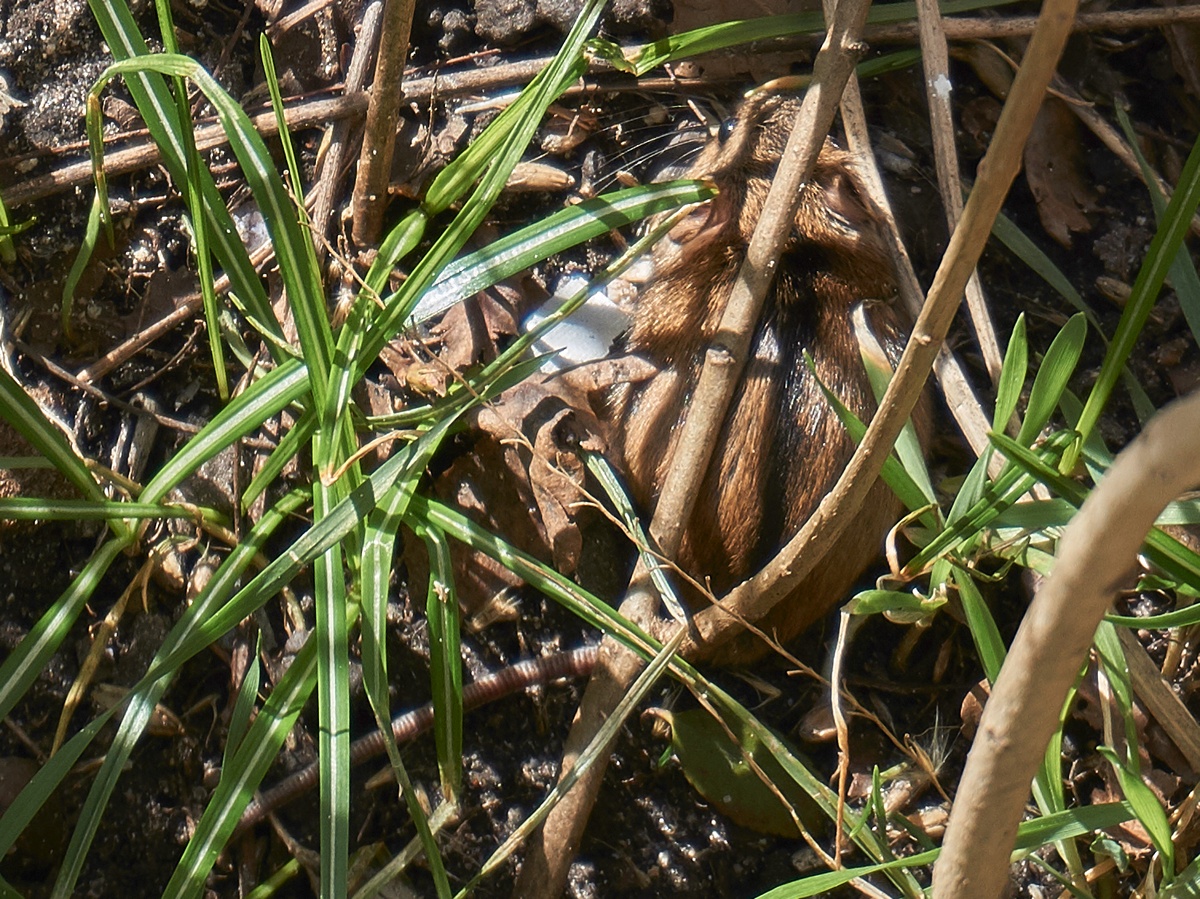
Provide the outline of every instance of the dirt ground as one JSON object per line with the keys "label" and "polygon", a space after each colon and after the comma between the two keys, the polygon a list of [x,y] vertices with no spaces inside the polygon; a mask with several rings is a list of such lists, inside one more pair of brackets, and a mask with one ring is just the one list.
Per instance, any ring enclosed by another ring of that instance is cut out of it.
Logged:
{"label": "dirt ground", "polygon": [[[220,408],[199,319],[174,330],[100,380],[103,396],[81,391],[53,366],[75,373],[194,290],[182,204],[162,169],[146,163],[112,181],[119,238],[87,267],[68,340],[57,323],[63,280],[84,230],[92,190],[87,170],[47,187],[44,177],[86,157],[83,98],[109,60],[83,0],[0,0],[0,187],[14,221],[37,220],[16,238],[17,258],[0,264],[3,347],[25,383],[70,425],[83,452],[116,468],[158,464]],[[818,869],[802,841],[758,834],[725,818],[694,791],[647,721],[633,721],[622,735],[571,879],[571,897],[748,896]],[[221,761],[229,706],[232,639],[194,659],[163,700],[178,720],[139,743],[78,884],[81,895],[160,895],[211,792]],[[1140,182],[1067,112],[1048,126],[1005,210],[1088,299],[1110,335],[1155,226],[1150,200]],[[619,169],[647,179],[666,161],[672,122],[696,124],[698,108],[720,117],[744,86],[812,60],[812,41],[796,49],[703,61],[685,91],[640,88],[627,79],[563,101],[596,122],[588,139],[559,157],[531,151],[574,179],[575,187],[507,196],[495,216],[497,232],[558,207],[580,184],[611,185]],[[467,879],[552,785],[582,683],[558,683],[495,703],[468,718],[463,817],[443,847],[455,883]],[[951,615],[941,615],[922,632],[873,619],[857,638],[846,664],[849,688],[893,730],[941,758],[940,781],[951,794],[969,741],[959,731],[961,701],[982,676],[969,634]],[[1066,80],[1110,119],[1115,97],[1125,101],[1145,149],[1172,183],[1200,125],[1200,29],[1179,27],[1076,36],[1060,68]],[[483,69],[553,52],[576,4],[525,0],[418,3],[407,81],[446,70]],[[926,285],[947,239],[935,182],[920,68],[909,67],[863,85],[872,128],[910,252]],[[100,532],[92,525],[17,527],[0,535],[0,652],[11,652],[90,554]],[[141,563],[131,558],[116,566],[93,604],[0,733],[0,808],[29,774],[29,761],[43,759],[94,629]],[[294,8],[265,1],[244,7],[221,0],[178,0],[174,8],[182,51],[196,55],[234,95],[252,106],[264,100],[256,36]],[[770,725],[802,746],[823,776],[835,770],[836,748],[812,726],[824,708],[819,684],[769,660],[751,673],[717,672],[713,676]],[[321,10],[273,40],[286,94],[306,97],[339,85],[361,5],[353,0]],[[464,638],[471,675],[550,646],[570,646],[595,637],[555,605],[528,591],[519,595],[520,616]],[[1025,312],[1034,348],[1043,349],[1074,309],[996,243],[982,263],[982,280],[1001,335]],[[395,221],[436,167],[476,135],[491,112],[465,112],[436,96],[404,108],[402,140],[437,149],[393,174]],[[1157,405],[1194,387],[1200,360],[1173,294],[1166,290],[1133,360],[1134,371]],[[53,812],[0,865],[4,878],[28,896],[45,895],[93,771],[86,766],[71,777]],[[99,680],[120,686],[134,683],[186,601],[180,588],[155,583],[148,608],[125,617],[102,659]],[[411,597],[400,571],[388,620],[395,707],[416,705],[429,698],[423,596]],[[956,44],[955,106],[962,171],[974,172],[1001,104],[980,77],[986,65]],[[633,43],[734,10],[733,5],[633,0],[615,3],[605,26],[607,37]],[[227,849],[210,880],[211,895],[235,897],[292,857],[280,836],[263,826]],[[389,791],[365,789],[370,766],[355,780],[352,825],[359,846],[381,843],[394,853],[413,835],[406,813]],[[853,726],[853,774],[865,778],[904,759],[878,728],[862,720]],[[1082,713],[1064,748],[1080,796],[1095,788],[1095,726]],[[149,401],[182,426],[159,428],[144,462],[130,461],[123,447],[137,417],[125,404]],[[1012,576],[998,580],[987,595],[1007,640],[1015,631],[1028,591]],[[315,758],[316,712],[305,713],[268,783]],[[961,477],[970,460],[944,413],[932,455],[935,472]],[[282,827],[310,851],[318,842],[315,793],[280,812]],[[593,266],[613,252],[610,242],[544,265],[533,276],[549,284],[563,271]],[[412,778],[432,793],[439,775],[431,739],[404,750]],[[105,102],[107,134],[141,127],[122,87],[114,86]],[[828,660],[833,622],[800,640],[793,652],[819,670]],[[1111,447],[1126,443],[1137,425],[1120,397],[1102,426]],[[1165,798],[1187,794],[1197,773],[1159,761]],[[238,171],[219,149],[210,156],[222,188],[238,202]],[[978,385],[987,378],[967,330],[951,338]],[[902,811],[935,822],[946,804],[930,789]],[[278,634],[268,663],[281,665],[289,654],[279,609],[259,625]],[[509,895],[516,864],[511,863],[475,895]],[[665,686],[650,696],[653,706],[687,708],[687,695]],[[1058,889],[1042,870],[1025,870],[1025,895]],[[1084,391],[1104,349],[1092,339],[1077,384]],[[296,135],[305,160],[317,154],[319,129]],[[430,879],[419,869],[410,876],[415,895],[432,895]],[[371,714],[358,687],[356,728],[369,730]],[[301,876],[282,888],[283,895],[309,895],[311,885]],[[133,6],[146,34],[154,33],[153,7]],[[70,723],[84,725],[96,710],[86,701]],[[1136,607],[1162,602],[1158,597],[1133,597]]]}

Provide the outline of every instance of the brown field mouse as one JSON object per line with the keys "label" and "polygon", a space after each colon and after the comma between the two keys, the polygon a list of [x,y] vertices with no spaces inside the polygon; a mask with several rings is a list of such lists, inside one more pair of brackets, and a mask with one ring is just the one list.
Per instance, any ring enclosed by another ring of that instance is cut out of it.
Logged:
{"label": "brown field mouse", "polygon": [[[896,304],[894,279],[874,208],[859,185],[848,154],[827,142],[807,185],[752,342],[748,362],[732,399],[677,559],[680,566],[719,597],[755,572],[802,526],[843,470],[855,447],[802,358],[805,350],[812,355],[820,380],[864,419],[876,408],[852,326],[851,309],[862,302],[875,335],[895,362],[904,344],[907,322]],[[615,448],[641,511],[652,511],[674,455],[681,413],[690,401],[710,339],[716,331],[800,104],[795,97],[759,93],[743,103],[732,126],[704,147],[686,175],[715,181],[721,193],[676,226],[654,255],[654,277],[637,301],[625,348],[653,364],[658,373],[645,381],[617,386],[610,400]],[[809,578],[757,624],[782,643],[791,639],[841,601],[869,564],[880,556],[884,537],[903,509],[886,485],[878,483],[854,521]],[[747,631],[709,655],[716,663],[742,664],[764,655],[768,646]],[[927,433],[928,403],[917,414],[919,433]],[[684,595],[695,608],[708,600],[685,588]]]}

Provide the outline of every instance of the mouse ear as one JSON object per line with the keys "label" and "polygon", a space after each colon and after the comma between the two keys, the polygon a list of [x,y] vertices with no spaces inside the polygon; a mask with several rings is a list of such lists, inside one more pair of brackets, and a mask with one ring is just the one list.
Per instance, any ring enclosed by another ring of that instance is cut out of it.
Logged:
{"label": "mouse ear", "polygon": [[828,209],[835,221],[852,231],[856,231],[875,222],[877,218],[869,201],[864,195],[856,178],[842,167],[832,170],[819,180]]}
{"label": "mouse ear", "polygon": [[713,200],[699,206],[672,228],[665,237],[674,244],[680,256],[685,258],[706,248],[717,239],[730,222],[730,203],[719,196]]}

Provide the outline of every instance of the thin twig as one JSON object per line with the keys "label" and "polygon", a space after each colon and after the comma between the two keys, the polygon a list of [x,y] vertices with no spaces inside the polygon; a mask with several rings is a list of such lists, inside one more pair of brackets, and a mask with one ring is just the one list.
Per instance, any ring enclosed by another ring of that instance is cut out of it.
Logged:
{"label": "thin twig", "polygon": [[332,0],[311,0],[299,8],[279,18],[267,26],[266,32],[269,40],[273,43],[283,36],[286,32],[310,18],[332,4]]}
{"label": "thin twig", "polygon": [[[949,57],[942,17],[935,0],[917,0],[918,21],[927,100],[929,104],[932,140],[937,176],[949,230],[953,231],[962,215],[963,203],[951,102],[951,83],[949,75]],[[994,387],[999,381],[1002,359],[994,327],[976,270],[968,281],[965,292],[968,312],[988,374]]]}
{"label": "thin twig", "polygon": [[[1118,10],[1077,15],[1072,32],[1143,30],[1174,24],[1200,21],[1200,6],[1191,5],[1168,8]],[[952,40],[980,40],[1030,36],[1034,31],[1038,18],[1031,16],[1010,17],[1012,18],[950,17],[942,19],[946,37]],[[873,44],[884,43],[911,43],[919,36],[919,26],[915,21],[885,25],[868,26],[863,37]]]}
{"label": "thin twig", "polygon": [[[482,68],[406,79],[405,98],[413,102],[427,102],[435,95],[450,98],[525,84],[548,63],[548,57]],[[1074,31],[1136,30],[1200,21],[1200,6],[1183,6],[1174,8],[1118,11],[1080,15],[1075,25]],[[354,118],[366,111],[368,96],[351,91],[349,76],[343,96],[299,101],[288,105],[287,120],[290,128],[297,130],[344,118]],[[92,176],[90,160],[82,159],[48,174],[25,179],[3,192],[4,203],[12,208],[57,193],[71,186],[88,182]],[[954,41],[1031,35],[1036,20],[1032,17],[1009,18],[948,18],[944,20],[945,35]],[[566,92],[570,94],[617,88],[624,83],[639,90],[680,91],[712,87],[711,80],[660,77],[632,79],[621,75],[617,79],[587,80]],[[150,139],[141,136],[139,145],[105,153],[105,171],[112,176],[148,167],[161,159]],[[867,27],[863,37],[870,43],[913,43],[918,37],[917,23],[901,23],[893,25]],[[197,147],[202,151],[227,143],[219,124],[203,125],[197,132]],[[268,108],[251,116],[257,130],[266,137],[277,133],[274,115]],[[606,64],[594,60],[590,65],[590,74],[612,72]],[[105,144],[125,140],[128,134],[106,138]]]}
{"label": "thin twig", "polygon": [[402,83],[415,7],[415,0],[385,0],[379,47],[353,197],[352,237],[358,247],[366,249],[377,241],[386,207],[402,90]]}
{"label": "thin twig", "polygon": [[1122,627],[1117,632],[1123,648],[1131,680],[1135,693],[1182,754],[1193,771],[1200,771],[1200,726],[1180,697],[1169,685],[1132,630]]}
{"label": "thin twig", "polygon": [[[1053,89],[1069,101],[1067,107],[1117,158],[1139,180],[1145,181],[1145,174],[1135,154],[1122,135],[1093,105],[1085,102],[1074,88],[1057,75],[1052,82]],[[1174,188],[1147,162],[1147,169],[1159,190],[1167,200],[1172,196]],[[1200,237],[1200,214],[1192,218],[1190,228],[1192,235]]]}
{"label": "thin twig", "polygon": [[[93,178],[90,158],[63,165],[50,173],[25,179],[4,192],[4,203],[11,207],[29,203],[57,193],[69,187],[88,182]],[[327,121],[363,114],[367,105],[367,96],[361,92],[342,96],[297,101],[286,108],[285,117],[290,130],[301,130],[314,127]],[[160,161],[161,155],[156,146],[147,138],[131,146],[104,153],[104,170],[109,177],[146,168]],[[203,152],[227,144],[228,139],[222,125],[214,123],[197,127],[195,137],[197,150]],[[251,122],[261,135],[270,136],[279,133],[274,112],[268,109],[250,116]]]}
{"label": "thin twig", "polygon": [[[327,130],[327,144],[324,154],[320,155],[314,174],[313,187],[309,192],[312,209],[311,221],[317,238],[315,244],[318,260],[323,262],[328,248],[334,209],[342,193],[342,175],[352,123],[349,119],[343,118],[331,123]],[[378,40],[382,10],[382,0],[375,0],[364,10],[356,38],[355,47],[346,75],[345,88],[347,92],[362,92]]]}
{"label": "thin twig", "polygon": [[[177,326],[194,317],[202,307],[203,299],[200,292],[194,292],[181,299],[175,310],[152,324],[140,329],[131,337],[101,357],[75,376],[81,383],[88,384],[102,377],[141,350]],[[274,255],[274,247],[268,242],[250,254],[250,260],[256,270],[260,270]],[[219,294],[229,290],[230,280],[225,274],[214,282],[214,291]]]}
{"label": "thin twig", "polygon": [[[900,235],[871,147],[866,115],[856,77],[851,77],[842,101],[842,119],[849,145],[856,157],[859,172],[871,199],[883,216],[888,249],[891,256],[901,300],[914,321],[924,304],[925,296]],[[962,366],[954,355],[944,345],[939,352],[934,368],[946,404],[972,450],[979,457],[990,448],[989,433],[991,424]],[[998,473],[1004,461],[996,456],[991,464],[993,474]]]}

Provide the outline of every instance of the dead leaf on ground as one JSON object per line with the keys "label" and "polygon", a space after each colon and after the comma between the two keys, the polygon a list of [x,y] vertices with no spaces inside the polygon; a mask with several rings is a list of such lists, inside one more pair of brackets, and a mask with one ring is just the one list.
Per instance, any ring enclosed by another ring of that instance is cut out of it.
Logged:
{"label": "dead leaf on ground", "polygon": [[[586,398],[561,377],[534,377],[506,392],[499,400],[475,411],[469,420],[469,443],[433,483],[434,493],[522,551],[553,565],[559,572],[570,575],[576,570],[583,547],[579,503],[583,497],[584,467],[580,449],[602,451],[605,444],[600,425],[591,412]],[[456,584],[461,601],[471,615],[484,608],[502,591],[520,585],[520,580],[493,560],[459,545],[452,550]],[[405,556],[417,581],[428,571],[423,548],[411,540]]]}
{"label": "dead leaf on ground", "polygon": [[1072,233],[1091,231],[1092,226],[1087,214],[1096,211],[1096,195],[1081,169],[1082,157],[1077,120],[1063,101],[1048,96],[1039,113],[1025,149],[1024,157],[1026,178],[1035,199],[1041,223],[1050,236],[1065,247],[1072,247]]}

